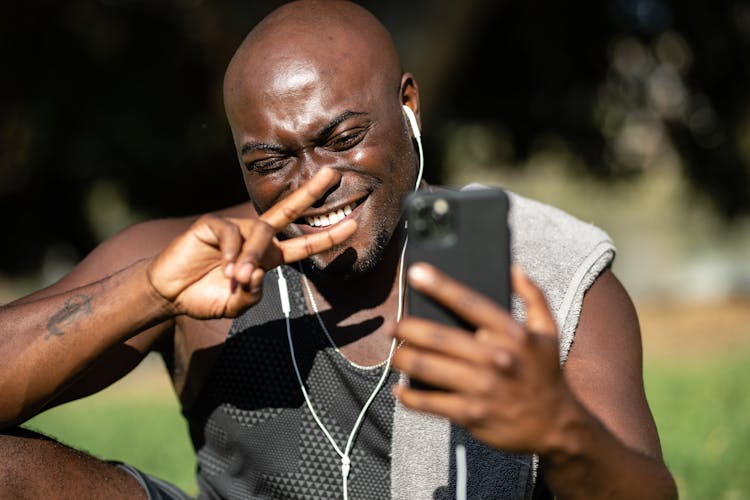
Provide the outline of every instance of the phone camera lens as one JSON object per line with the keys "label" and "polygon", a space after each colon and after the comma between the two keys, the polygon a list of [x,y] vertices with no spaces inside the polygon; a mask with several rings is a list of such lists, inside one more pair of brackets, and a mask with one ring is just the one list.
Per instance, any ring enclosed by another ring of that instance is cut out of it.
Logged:
{"label": "phone camera lens", "polygon": [[429,226],[425,219],[418,218],[413,221],[413,227],[417,235],[424,237],[429,236],[430,230]]}
{"label": "phone camera lens", "polygon": [[434,220],[439,223],[446,221],[449,215],[450,210],[450,206],[447,200],[441,198],[437,198],[433,204],[432,209],[432,215]]}

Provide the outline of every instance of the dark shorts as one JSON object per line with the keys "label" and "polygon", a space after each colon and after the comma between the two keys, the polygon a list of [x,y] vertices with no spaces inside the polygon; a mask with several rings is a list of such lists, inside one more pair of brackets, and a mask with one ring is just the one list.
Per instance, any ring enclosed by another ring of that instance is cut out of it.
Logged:
{"label": "dark shorts", "polygon": [[145,473],[129,465],[117,462],[112,462],[116,467],[126,472],[135,478],[141,485],[147,493],[148,500],[193,500],[193,498],[177,487],[170,483]]}

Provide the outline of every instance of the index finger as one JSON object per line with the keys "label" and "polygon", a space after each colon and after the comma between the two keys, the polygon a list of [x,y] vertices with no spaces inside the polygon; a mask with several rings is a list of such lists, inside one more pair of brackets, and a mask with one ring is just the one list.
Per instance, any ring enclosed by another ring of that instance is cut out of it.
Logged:
{"label": "index finger", "polygon": [[408,273],[409,282],[416,290],[433,299],[469,323],[479,328],[487,328],[491,330],[508,331],[520,334],[521,328],[503,308],[487,297],[450,277],[433,266],[423,263],[418,263],[410,266]]}
{"label": "index finger", "polygon": [[328,167],[323,167],[310,179],[298,189],[285,198],[274,205],[260,216],[261,219],[275,229],[277,232],[282,230],[288,225],[298,219],[304,211],[324,195],[328,189],[338,182],[341,176],[338,172]]}

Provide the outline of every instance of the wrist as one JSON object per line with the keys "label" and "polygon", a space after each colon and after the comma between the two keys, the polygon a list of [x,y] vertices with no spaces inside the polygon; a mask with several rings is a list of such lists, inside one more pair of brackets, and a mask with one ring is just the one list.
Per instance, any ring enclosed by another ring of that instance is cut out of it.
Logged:
{"label": "wrist", "polygon": [[156,258],[144,259],[140,264],[139,274],[141,275],[143,283],[143,295],[147,302],[149,310],[152,310],[157,317],[161,320],[171,319],[180,314],[173,300],[161,293],[158,288],[154,283],[153,276],[153,265]]}
{"label": "wrist", "polygon": [[565,391],[565,395],[560,402],[554,423],[547,435],[546,442],[539,454],[547,464],[559,465],[581,461],[585,457],[588,442],[592,439],[590,434],[596,426],[593,421],[593,417],[589,413],[575,398],[569,391]]}

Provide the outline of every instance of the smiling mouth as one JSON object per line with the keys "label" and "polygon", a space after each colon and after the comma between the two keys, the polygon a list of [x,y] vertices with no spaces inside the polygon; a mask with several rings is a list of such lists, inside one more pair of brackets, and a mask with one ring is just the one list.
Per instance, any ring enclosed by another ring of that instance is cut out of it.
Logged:
{"label": "smiling mouth", "polygon": [[358,206],[358,202],[351,202],[343,207],[324,215],[316,216],[305,216],[304,219],[307,224],[313,227],[326,227],[337,223],[352,213],[354,209]]}

